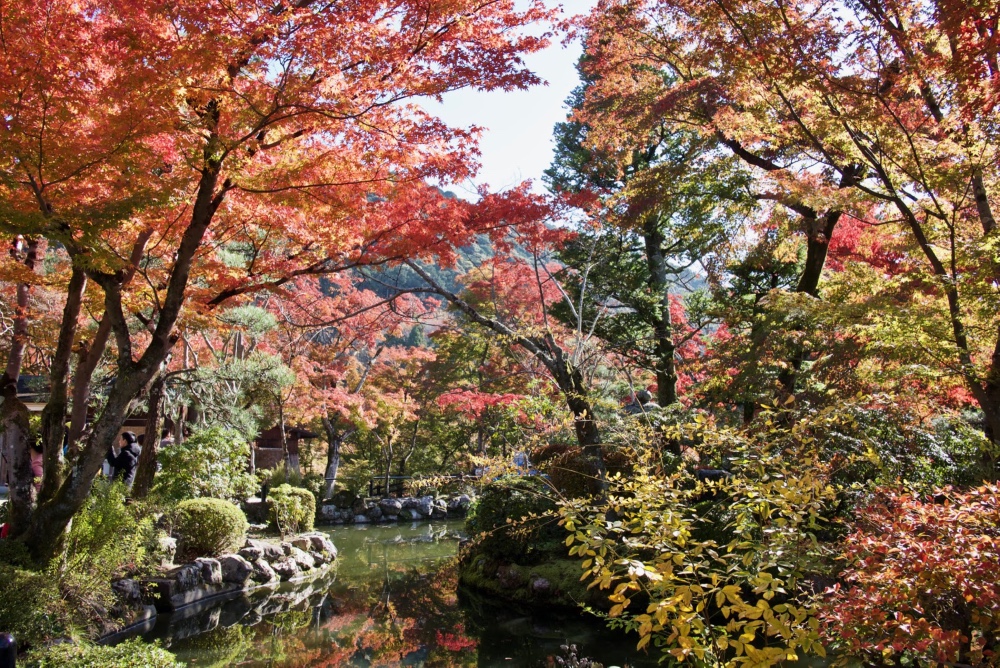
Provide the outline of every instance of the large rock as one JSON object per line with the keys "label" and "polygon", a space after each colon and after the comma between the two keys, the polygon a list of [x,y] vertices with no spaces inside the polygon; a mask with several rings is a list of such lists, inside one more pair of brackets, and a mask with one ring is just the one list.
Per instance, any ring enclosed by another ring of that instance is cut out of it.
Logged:
{"label": "large rock", "polygon": [[222,581],[240,585],[245,585],[250,578],[254,571],[253,565],[247,560],[241,556],[234,554],[221,556],[220,558]]}
{"label": "large rock", "polygon": [[263,558],[263,550],[258,547],[245,547],[240,549],[238,553],[241,557],[250,562],[255,562]]}
{"label": "large rock", "polygon": [[427,517],[432,514],[434,503],[434,496],[425,496],[419,498],[417,501],[416,508],[423,516]]}
{"label": "large rock", "polygon": [[359,514],[354,517],[354,522],[358,524],[364,524],[369,523],[369,518],[363,514]]}
{"label": "large rock", "polygon": [[340,519],[340,512],[337,506],[332,504],[325,504],[320,507],[319,515],[325,520],[330,521],[336,521]]}
{"label": "large rock", "polygon": [[437,500],[432,507],[431,518],[436,519],[443,519],[447,518],[448,514],[447,508],[445,502],[442,500]]}
{"label": "large rock", "polygon": [[293,547],[289,556],[294,560],[300,571],[305,571],[312,570],[316,565],[315,559],[308,553],[298,548]]}
{"label": "large rock", "polygon": [[139,584],[134,579],[122,579],[112,583],[111,588],[118,596],[122,602],[129,605],[139,603],[142,598],[142,590]]}
{"label": "large rock", "polygon": [[263,584],[274,582],[280,578],[275,571],[267,561],[261,559],[253,563],[253,570],[251,576],[254,581]]}
{"label": "large rock", "polygon": [[399,516],[404,520],[419,520],[426,518],[421,514],[417,508],[405,508]]}
{"label": "large rock", "polygon": [[274,571],[283,582],[294,578],[300,574],[300,568],[294,559],[290,556],[285,556],[270,564]]}
{"label": "large rock", "polygon": [[194,561],[201,567],[201,574],[203,582],[210,585],[221,585],[223,581],[221,565],[218,559],[211,558],[199,558]]}
{"label": "large rock", "polygon": [[178,569],[174,575],[177,585],[178,591],[188,591],[202,584],[202,569],[200,564],[187,564]]}
{"label": "large rock", "polygon": [[280,558],[285,555],[281,546],[273,542],[256,539],[247,539],[246,548],[256,548],[262,550],[262,557],[269,562]]}
{"label": "large rock", "polygon": [[447,508],[450,514],[458,515],[466,513],[471,504],[471,499],[467,494],[462,494],[449,500],[447,504]]}
{"label": "large rock", "polygon": [[298,550],[309,551],[311,548],[311,542],[309,536],[305,535],[300,535],[294,537],[289,541],[293,547],[300,549]]}
{"label": "large rock", "polygon": [[337,554],[337,549],[332,541],[326,535],[317,533],[312,533],[305,536],[309,538],[311,545],[310,552],[323,552],[331,554],[335,558]]}
{"label": "large rock", "polygon": [[403,508],[402,500],[387,498],[379,501],[379,507],[383,515],[389,517],[394,517],[399,515]]}
{"label": "large rock", "polygon": [[382,518],[383,514],[379,505],[373,504],[367,507],[365,514],[371,521],[377,521]]}

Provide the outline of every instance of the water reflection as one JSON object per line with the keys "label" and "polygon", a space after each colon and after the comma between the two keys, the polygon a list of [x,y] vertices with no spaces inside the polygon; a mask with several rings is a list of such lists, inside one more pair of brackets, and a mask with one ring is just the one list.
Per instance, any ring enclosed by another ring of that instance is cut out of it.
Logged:
{"label": "water reflection", "polygon": [[342,527],[329,531],[341,555],[336,572],[305,586],[258,590],[199,613],[162,617],[152,633],[190,666],[421,666],[426,668],[452,666],[550,666],[562,643],[575,642],[583,654],[611,665],[654,665],[654,660],[636,654],[633,641],[609,632],[600,621],[565,614],[518,612],[468,592],[459,596],[454,561],[462,524],[461,520],[426,524]]}

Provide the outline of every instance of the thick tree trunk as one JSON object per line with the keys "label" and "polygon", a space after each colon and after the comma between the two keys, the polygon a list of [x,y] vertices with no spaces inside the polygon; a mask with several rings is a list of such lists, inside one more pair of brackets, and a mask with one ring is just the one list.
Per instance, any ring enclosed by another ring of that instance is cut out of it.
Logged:
{"label": "thick tree trunk", "polygon": [[67,290],[67,298],[63,313],[57,347],[50,370],[50,395],[42,414],[42,434],[44,473],[39,499],[43,501],[53,495],[61,482],[62,445],[66,432],[65,423],[68,406],[70,364],[72,349],[87,281],[85,271],[74,266]]}
{"label": "thick tree trunk", "polygon": [[24,532],[18,538],[24,542],[32,555],[38,562],[47,562],[58,548],[59,540],[71,519],[86,502],[95,479],[126,418],[133,410],[136,400],[157,373],[177,338],[173,331],[184,301],[193,260],[216,210],[221,204],[228,185],[216,193],[219,171],[214,142],[211,138],[205,148],[206,165],[203,170],[190,221],[181,238],[155,327],[145,350],[137,361],[133,357],[132,340],[122,305],[121,288],[128,274],[124,271],[111,275],[93,271],[90,276],[105,290],[105,317],[110,319],[118,350],[118,368],[115,382],[109,391],[105,407],[86,440],[86,445],[56,493],[36,508]]}
{"label": "thick tree trunk", "polygon": [[655,343],[654,371],[657,383],[657,402],[663,407],[677,402],[677,377],[675,361],[675,345],[673,339],[673,324],[671,320],[669,286],[667,278],[667,265],[663,247],[665,241],[655,216],[649,216],[644,224],[644,234],[645,250],[648,272],[648,286],[652,294],[656,295],[659,300],[658,308],[654,318],[653,326]]}
{"label": "thick tree trunk", "polygon": [[26,527],[30,519],[36,496],[33,482],[34,478],[31,463],[29,415],[27,407],[16,395],[16,382],[8,384],[4,375],[4,388],[14,388],[15,392],[3,391],[3,403],[0,407],[0,427],[5,435],[5,441],[11,453],[11,482],[8,499],[9,507],[8,521],[11,535],[17,535]]}
{"label": "thick tree trunk", "polygon": [[138,461],[136,473],[132,489],[132,496],[140,499],[146,497],[151,490],[156,470],[158,451],[163,420],[163,413],[162,408],[165,395],[166,375],[160,375],[152,384],[148,393],[148,411],[145,426],[144,444]]}

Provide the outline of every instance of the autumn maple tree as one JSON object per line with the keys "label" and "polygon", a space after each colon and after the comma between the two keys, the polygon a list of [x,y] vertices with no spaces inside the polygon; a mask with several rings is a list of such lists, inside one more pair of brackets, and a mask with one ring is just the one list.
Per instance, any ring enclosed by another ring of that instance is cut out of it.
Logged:
{"label": "autumn maple tree", "polygon": [[[469,232],[427,195],[424,179],[451,181],[467,176],[475,166],[475,132],[450,128],[424,112],[414,101],[460,88],[520,88],[538,81],[518,59],[547,41],[520,29],[548,17],[538,3],[519,11],[512,3],[363,2],[347,5],[301,2],[178,3],[50,2],[43,13],[25,2],[5,9],[0,75],[3,79],[3,232],[26,251],[18,279],[25,294],[37,282],[45,242],[66,249],[65,305],[50,374],[51,393],[44,418],[45,476],[36,500],[22,465],[13,496],[12,530],[40,559],[52,550],[58,536],[85,499],[122,422],[160,370],[188,314],[258,290],[279,287],[296,276],[334,272],[361,263],[375,263],[435,248],[441,253]],[[96,417],[71,435],[69,466],[60,462],[65,416],[88,403],[90,376],[107,346],[114,354],[115,376]],[[17,421],[18,330],[4,382],[4,424]],[[83,305],[97,305],[96,329],[83,316]],[[20,462],[27,456],[23,438],[15,450]]]}
{"label": "autumn maple tree", "polygon": [[941,295],[939,315],[927,334],[934,338],[945,332],[951,361],[948,373],[959,373],[985,415],[989,433],[1000,434],[1000,335],[995,315],[996,286],[995,242],[997,90],[1000,85],[996,6],[981,2],[914,1],[800,2],[690,2],[686,0],[603,1],[582,24],[587,32],[589,72],[595,79],[593,100],[604,102],[589,139],[612,148],[660,123],[683,124],[715,137],[757,172],[756,196],[799,214],[808,252],[796,289],[815,297],[835,226],[847,214],[872,225],[905,230],[931,294]]}

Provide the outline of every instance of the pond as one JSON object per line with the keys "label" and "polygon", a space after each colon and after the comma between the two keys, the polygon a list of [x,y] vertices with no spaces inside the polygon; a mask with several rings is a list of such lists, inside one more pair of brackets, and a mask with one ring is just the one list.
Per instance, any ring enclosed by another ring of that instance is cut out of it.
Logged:
{"label": "pond", "polygon": [[581,654],[611,666],[656,666],[656,660],[635,651],[634,640],[607,629],[602,621],[571,612],[565,613],[519,611],[458,590],[454,562],[463,526],[462,519],[441,522],[385,525],[355,525],[328,530],[340,553],[336,571],[322,580],[298,588],[285,586],[272,594],[256,592],[194,615],[162,615],[146,638],[159,640],[189,666],[365,666],[479,666],[483,667],[552,666],[562,644],[575,643]]}

